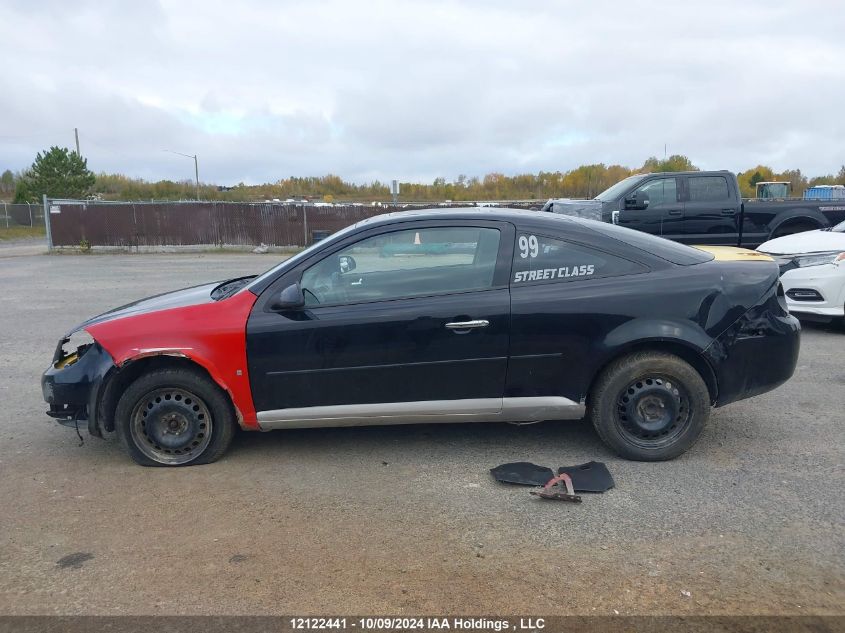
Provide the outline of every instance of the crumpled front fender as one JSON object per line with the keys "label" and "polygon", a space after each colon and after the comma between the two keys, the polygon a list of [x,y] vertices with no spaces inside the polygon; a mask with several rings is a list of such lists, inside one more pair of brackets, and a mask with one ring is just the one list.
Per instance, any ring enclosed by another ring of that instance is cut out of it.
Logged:
{"label": "crumpled front fender", "polygon": [[150,356],[167,355],[184,357],[202,367],[220,387],[229,394],[240,424],[245,428],[259,429],[249,381],[246,352],[246,322],[257,297],[249,291],[244,290],[224,300],[196,305],[184,306],[150,313],[133,315],[88,326],[86,330],[111,354],[118,368]]}

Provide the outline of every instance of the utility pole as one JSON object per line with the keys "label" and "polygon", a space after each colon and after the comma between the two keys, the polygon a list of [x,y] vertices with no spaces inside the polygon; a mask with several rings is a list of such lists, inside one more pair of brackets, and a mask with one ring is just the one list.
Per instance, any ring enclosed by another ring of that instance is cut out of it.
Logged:
{"label": "utility pole", "polygon": [[198,164],[197,155],[190,155],[165,149],[163,151],[174,154],[193,159],[195,164],[195,172],[196,194],[196,198],[199,202],[200,196],[200,191],[198,173]]}
{"label": "utility pole", "polygon": [[195,173],[196,193],[196,197],[199,202],[200,197],[199,188],[198,167],[197,156],[196,154],[193,156],[195,164]]}
{"label": "utility pole", "polygon": [[79,144],[78,128],[74,128],[76,151],[77,155],[81,156]]}

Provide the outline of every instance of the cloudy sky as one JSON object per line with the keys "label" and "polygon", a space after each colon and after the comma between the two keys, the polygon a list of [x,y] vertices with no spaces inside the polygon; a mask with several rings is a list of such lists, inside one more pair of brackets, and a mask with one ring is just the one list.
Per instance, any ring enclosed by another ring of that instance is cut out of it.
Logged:
{"label": "cloudy sky", "polygon": [[152,179],[193,177],[193,162],[162,150],[199,154],[201,180],[223,184],[269,182],[283,177],[335,173],[357,182],[381,179],[429,181],[436,177],[563,170],[594,161],[638,166],[649,156],[682,152],[702,168],[739,170],[761,163],[780,169],[799,167],[810,176],[836,172],[845,161],[845,13],[841,0],[709,0],[705,2],[558,1],[270,0],[184,1],[0,0],[0,170],[28,167],[37,151],[54,144],[73,147],[73,127],[79,127],[81,148],[92,169]]}

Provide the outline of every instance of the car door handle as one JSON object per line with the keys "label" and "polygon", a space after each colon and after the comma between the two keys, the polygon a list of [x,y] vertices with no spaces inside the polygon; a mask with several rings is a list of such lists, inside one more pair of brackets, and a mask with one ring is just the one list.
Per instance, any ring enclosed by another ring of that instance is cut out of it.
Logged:
{"label": "car door handle", "polygon": [[721,211],[721,215],[728,216],[732,216],[737,214],[735,213],[737,213],[735,209],[722,209]]}
{"label": "car door handle", "polygon": [[670,209],[668,212],[669,215],[677,216],[681,216],[683,215],[683,211],[679,209]]}
{"label": "car door handle", "polygon": [[460,330],[480,328],[489,326],[489,320],[469,320],[471,321],[453,322],[449,322],[445,324],[445,328],[452,330]]}

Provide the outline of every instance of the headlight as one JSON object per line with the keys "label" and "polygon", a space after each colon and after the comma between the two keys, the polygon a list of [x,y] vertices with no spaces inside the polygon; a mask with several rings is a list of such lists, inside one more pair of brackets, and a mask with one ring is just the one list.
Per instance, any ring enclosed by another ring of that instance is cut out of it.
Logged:
{"label": "headlight", "polygon": [[60,341],[54,360],[55,367],[59,369],[76,363],[95,342],[92,336],[85,329],[80,329]]}
{"label": "headlight", "polygon": [[845,252],[831,252],[827,253],[822,253],[812,254],[796,257],[794,261],[798,267],[807,267],[828,264],[838,264],[845,261]]}

